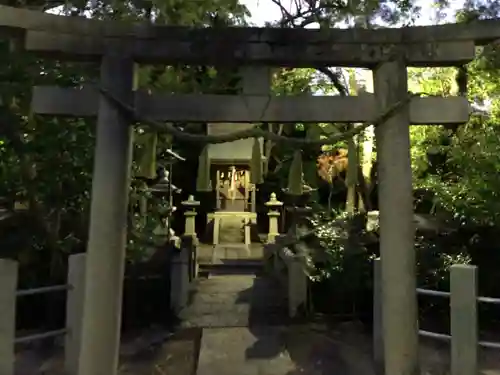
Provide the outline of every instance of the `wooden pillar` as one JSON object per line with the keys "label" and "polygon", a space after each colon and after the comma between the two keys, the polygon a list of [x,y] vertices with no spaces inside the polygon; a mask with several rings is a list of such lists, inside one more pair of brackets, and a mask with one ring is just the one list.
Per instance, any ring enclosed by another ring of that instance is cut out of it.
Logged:
{"label": "wooden pillar", "polygon": [[[384,344],[385,373],[389,375],[414,375],[418,373],[418,325],[416,285],[416,270],[414,246],[414,233],[412,186],[412,176],[410,156],[409,120],[409,106],[404,106],[383,124],[376,128],[379,186],[381,274],[382,278],[382,324]],[[379,110],[382,113],[408,95],[406,67],[402,59],[381,63],[374,71],[374,88]]]}
{"label": "wooden pillar", "polygon": [[250,197],[251,203],[251,212],[256,212],[256,189],[257,189],[255,184],[252,184],[251,187],[251,199]]}
{"label": "wooden pillar", "polygon": [[232,207],[234,207],[234,202],[236,195],[236,180],[235,182],[236,174],[236,170],[235,166],[231,166],[229,174],[231,176],[230,179],[230,186],[228,191],[230,196]]}
{"label": "wooden pillar", "polygon": [[248,211],[249,202],[248,202],[250,194],[249,196],[249,192],[250,184],[249,175],[249,171],[244,171],[244,177],[243,175],[244,181],[244,195],[245,203],[244,210],[247,211]]}
{"label": "wooden pillar", "polygon": [[0,374],[10,375],[14,375],[15,354],[14,349],[16,318],[16,295],[18,276],[18,262],[6,259],[0,259]]}
{"label": "wooden pillar", "polygon": [[216,171],[216,190],[215,188],[216,194],[216,209],[219,210],[221,209],[221,189],[220,182],[221,182],[220,175],[221,171],[218,169]]}
{"label": "wooden pillar", "polygon": [[[93,178],[89,233],[85,279],[84,303],[82,321],[82,335],[78,375],[117,375],[120,336],[121,316],[127,224],[127,210],[129,195],[130,170],[132,151],[132,128],[124,114],[105,98],[101,96],[99,104]],[[132,103],[133,60],[116,49],[110,48],[101,63],[101,84],[119,99],[127,103]]]}

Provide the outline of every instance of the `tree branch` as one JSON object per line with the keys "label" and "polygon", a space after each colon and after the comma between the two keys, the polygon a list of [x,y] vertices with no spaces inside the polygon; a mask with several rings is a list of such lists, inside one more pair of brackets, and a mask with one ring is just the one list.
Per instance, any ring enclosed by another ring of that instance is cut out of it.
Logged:
{"label": "tree branch", "polygon": [[348,96],[348,91],[346,87],[342,84],[340,80],[339,73],[334,72],[329,69],[330,68],[324,67],[317,67],[316,69],[328,77],[341,96]]}

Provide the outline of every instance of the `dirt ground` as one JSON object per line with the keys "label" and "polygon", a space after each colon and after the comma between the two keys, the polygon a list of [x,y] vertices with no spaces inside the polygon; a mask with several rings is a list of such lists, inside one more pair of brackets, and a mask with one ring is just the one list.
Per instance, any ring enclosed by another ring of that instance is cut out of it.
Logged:
{"label": "dirt ground", "polygon": [[[199,328],[185,329],[178,333],[171,334],[159,328],[154,328],[124,337],[121,349],[121,356],[120,375],[195,375],[200,341],[202,332]],[[350,323],[345,323],[328,330],[322,325],[293,327],[289,330],[312,330],[317,338],[312,342],[303,342],[304,346],[319,345],[324,348],[326,343],[336,351],[336,357],[342,360],[342,366],[350,363],[349,367],[356,370],[355,375],[374,375],[373,365],[371,357],[372,343],[370,335],[364,333],[358,324]],[[40,348],[32,347],[18,351],[16,366],[16,375],[64,375],[63,362],[61,349],[51,353],[43,352]],[[449,374],[449,345],[424,338],[421,342],[421,369],[423,375],[444,375]],[[500,375],[500,351],[491,349],[482,349],[480,353],[481,375]],[[300,359],[294,352],[298,352],[301,348],[291,347],[286,349],[292,358]],[[318,362],[323,354],[328,357],[322,359],[331,362],[331,353],[325,353],[318,347]]]}
{"label": "dirt ground", "polygon": [[[188,375],[195,374],[195,367],[201,333],[201,329],[186,329],[176,334],[172,334],[160,328],[153,328],[123,337],[120,353],[120,375],[166,375],[177,374]],[[60,347],[48,352],[40,347],[31,347],[18,350],[16,357],[16,364],[15,375],[65,375],[63,361],[64,355]]]}

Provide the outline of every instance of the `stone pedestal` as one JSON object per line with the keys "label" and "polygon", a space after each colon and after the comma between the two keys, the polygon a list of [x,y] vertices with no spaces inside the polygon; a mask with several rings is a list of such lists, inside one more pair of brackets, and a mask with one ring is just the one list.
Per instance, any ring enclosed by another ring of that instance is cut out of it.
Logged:
{"label": "stone pedestal", "polygon": [[289,232],[296,233],[297,229],[298,229],[298,225],[302,218],[306,217],[308,215],[312,212],[312,208],[310,207],[305,207],[295,206],[296,205],[285,208],[290,215],[291,217],[291,224],[289,230]]}
{"label": "stone pedestal", "polygon": [[271,211],[267,214],[269,218],[269,229],[267,238],[267,242],[269,243],[273,243],[275,238],[275,237],[279,235],[278,226],[278,219],[280,215],[281,214],[277,211]]}
{"label": "stone pedestal", "polygon": [[197,236],[195,228],[195,219],[197,215],[198,214],[194,211],[187,211],[184,213],[185,219],[185,230],[184,235],[190,235],[194,237],[198,237]]}

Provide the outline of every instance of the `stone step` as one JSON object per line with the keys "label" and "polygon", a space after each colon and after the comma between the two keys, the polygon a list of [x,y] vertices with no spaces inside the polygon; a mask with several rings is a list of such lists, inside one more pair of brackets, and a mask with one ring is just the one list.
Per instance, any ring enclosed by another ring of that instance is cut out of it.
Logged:
{"label": "stone step", "polygon": [[220,234],[228,234],[243,233],[244,229],[242,225],[238,226],[222,226],[220,230]]}
{"label": "stone step", "polygon": [[221,228],[219,232],[219,235],[232,235],[243,234],[244,232],[244,228],[242,227],[231,227],[229,228]]}
{"label": "stone step", "polygon": [[244,264],[248,261],[255,262],[253,264],[262,263],[263,257],[263,246],[260,244],[250,244],[249,246],[245,245],[241,243],[223,243],[215,246],[209,245],[203,245],[199,246],[197,256],[198,262],[201,266],[214,264],[227,265],[233,265],[238,266],[241,260]]}
{"label": "stone step", "polygon": [[219,236],[229,236],[242,235],[244,232],[244,230],[240,228],[234,228],[236,229],[224,230],[223,230],[219,232]]}
{"label": "stone step", "polygon": [[264,268],[262,260],[236,260],[228,259],[223,262],[219,263],[203,263],[199,264],[199,273],[211,277],[215,275],[254,275],[261,274]]}
{"label": "stone step", "polygon": [[235,243],[236,242],[244,243],[244,235],[242,234],[224,234],[226,235],[219,236],[219,244]]}

